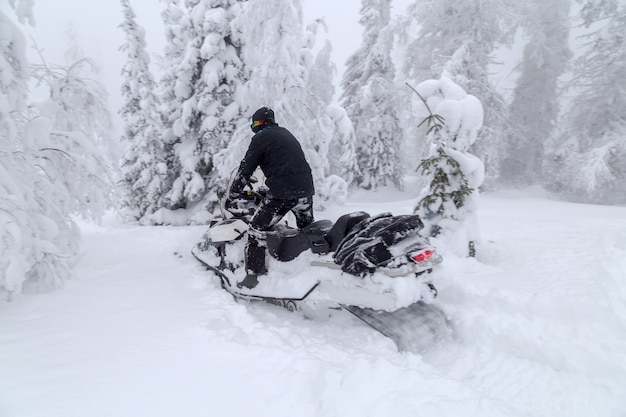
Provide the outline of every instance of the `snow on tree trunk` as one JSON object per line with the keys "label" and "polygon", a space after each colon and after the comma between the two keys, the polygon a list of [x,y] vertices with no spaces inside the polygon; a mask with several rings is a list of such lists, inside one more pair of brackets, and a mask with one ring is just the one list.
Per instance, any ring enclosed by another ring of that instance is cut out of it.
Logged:
{"label": "snow on tree trunk", "polygon": [[463,89],[448,78],[442,76],[439,80],[428,80],[419,84],[415,89],[421,100],[421,110],[418,116],[423,122],[425,134],[432,145],[429,157],[421,162],[419,168],[428,178],[429,185],[423,189],[419,196],[414,212],[423,219],[427,233],[434,237],[441,235],[453,251],[460,255],[467,255],[469,247],[480,238],[477,216],[479,193],[478,189],[484,179],[484,166],[478,158],[468,152],[469,147],[474,143],[483,122],[483,110],[480,101],[475,97],[466,93]]}

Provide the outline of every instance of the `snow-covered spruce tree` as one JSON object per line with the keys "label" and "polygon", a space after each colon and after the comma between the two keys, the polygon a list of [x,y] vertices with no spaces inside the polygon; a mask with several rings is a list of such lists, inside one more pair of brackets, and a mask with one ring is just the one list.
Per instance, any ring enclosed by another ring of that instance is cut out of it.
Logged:
{"label": "snow-covered spruce tree", "polygon": [[462,88],[446,77],[442,77],[438,80],[428,80],[419,84],[414,90],[420,99],[421,107],[418,115],[431,148],[430,156],[422,162],[418,168],[428,179],[428,184],[421,192],[414,212],[420,216],[424,222],[426,232],[433,237],[441,235],[445,238],[453,251],[460,255],[469,255],[474,256],[474,243],[480,239],[477,220],[478,188],[484,180],[484,166],[480,160],[467,151],[476,139],[483,122],[483,110],[480,101],[475,97],[466,93]]}
{"label": "snow-covered spruce tree", "polygon": [[472,153],[478,156],[485,164],[489,179],[493,182],[498,178],[500,162],[504,156],[504,142],[502,138],[509,136],[510,127],[506,102],[489,80],[489,66],[492,62],[492,55],[497,46],[509,43],[518,23],[515,10],[519,2],[504,0],[467,0],[463,1],[449,0],[432,1],[428,0],[416,0],[408,7],[408,13],[418,30],[415,36],[410,36],[404,54],[403,72],[411,82],[418,83],[424,80],[440,77],[443,72],[468,93],[478,98],[485,106],[484,124],[479,133],[480,138],[472,146]]}
{"label": "snow-covered spruce tree", "polygon": [[582,2],[581,17],[584,25],[590,32],[582,37],[584,52],[574,63],[573,76],[570,85],[574,94],[569,108],[562,123],[563,131],[558,137],[547,166],[548,174],[546,178],[549,187],[577,201],[612,204],[626,204],[626,91],[626,4],[616,0],[590,0]]}
{"label": "snow-covered spruce tree", "polygon": [[[173,182],[180,170],[180,164],[174,152],[174,147],[178,139],[173,132],[174,122],[179,119],[181,114],[182,100],[177,94],[177,69],[183,59],[187,44],[186,31],[189,26],[188,20],[180,4],[181,0],[161,0],[165,7],[161,13],[164,26],[165,41],[164,52],[157,63],[161,71],[161,76],[157,83],[157,92],[159,103],[159,109],[160,119],[163,124],[163,128],[161,137],[166,168],[166,174],[164,178],[163,191],[165,193],[170,190]],[[171,205],[166,198],[161,198],[156,209],[172,209]],[[146,223],[150,222],[150,217],[142,219]]]}
{"label": "snow-covered spruce tree", "polygon": [[501,162],[501,181],[516,186],[526,186],[540,183],[542,176],[542,165],[545,157],[544,148],[554,131],[559,114],[558,95],[558,79],[564,72],[572,54],[569,48],[569,20],[570,0],[557,0],[549,2],[541,0],[523,2],[524,30],[530,36],[524,48],[523,59],[518,68],[519,74],[509,109],[511,123],[514,128],[506,141],[506,153]]}
{"label": "snow-covered spruce tree", "polygon": [[[46,100],[30,104],[34,116],[45,118],[50,125],[50,137],[49,142],[39,139],[43,162],[38,164],[49,171],[48,176],[53,177],[55,188],[64,190],[64,196],[55,192],[65,214],[73,213],[96,219],[100,218],[114,203],[114,181],[115,169],[110,159],[110,150],[112,126],[104,88],[96,79],[96,66],[90,59],[84,58],[67,67],[44,63],[31,65],[33,78],[49,89],[49,96]],[[62,222],[63,214],[57,221]],[[49,172],[59,172],[55,176]]]}
{"label": "snow-covered spruce tree", "polygon": [[149,68],[150,57],[145,50],[145,31],[137,24],[135,14],[128,0],[121,0],[124,20],[120,26],[124,32],[126,40],[120,49],[126,53],[126,62],[122,70],[122,95],[124,102],[120,112],[124,125],[122,139],[127,142],[127,150],[121,160],[122,213],[127,219],[138,220],[150,215],[159,207],[163,205],[162,199],[167,170],[161,134],[162,130],[159,109],[159,102],[156,93],[156,84]]}
{"label": "snow-covered spruce tree", "polygon": [[85,57],[86,55],[84,51],[80,45],[79,35],[74,22],[67,22],[64,32],[65,38],[67,39],[67,43],[66,50],[64,54],[64,62],[76,62]]}
{"label": "snow-covered spruce tree", "polygon": [[114,182],[109,173],[115,171],[108,158],[111,129],[111,125],[104,91],[93,75],[93,63],[85,58],[67,67],[46,65],[32,65],[34,77],[49,89],[49,97],[44,101],[32,104],[27,115],[26,139],[35,149],[33,164],[37,172],[33,188],[39,208],[39,217],[44,225],[40,233],[41,238],[49,241],[42,257],[49,258],[49,266],[44,273],[29,274],[23,285],[25,291],[36,292],[45,291],[55,288],[70,275],[69,266],[73,257],[79,252],[80,232],[73,219],[76,215],[97,220],[113,205]]}
{"label": "snow-covered spruce tree", "polygon": [[329,114],[336,127],[334,139],[329,148],[329,161],[331,170],[331,174],[337,175],[344,180],[347,186],[356,185],[356,179],[362,177],[357,161],[356,138],[353,124],[344,108],[339,105],[329,105]]}
{"label": "snow-covered spruce tree", "polygon": [[[181,164],[175,153],[175,147],[179,139],[174,133],[174,123],[180,119],[183,98],[178,92],[178,69],[184,57],[188,41],[187,35],[190,25],[189,20],[180,4],[180,0],[162,0],[165,6],[161,14],[164,24],[165,40],[164,55],[161,59],[160,63],[162,75],[158,83],[158,96],[160,104],[159,111],[161,120],[163,124],[162,138],[166,171],[163,187],[164,194],[171,190],[173,182],[181,171]],[[161,198],[155,210],[169,210],[183,207],[173,207],[171,202],[166,198]],[[143,222],[152,222],[148,215]]]}
{"label": "snow-covered spruce tree", "polygon": [[[335,91],[334,80],[336,69],[330,58],[332,47],[329,40],[325,40],[324,45],[317,54],[314,64],[310,70],[307,84],[313,96],[319,98],[320,107],[326,105],[326,112],[321,112],[320,129],[324,128],[327,132],[334,130],[327,152],[328,156],[329,173],[342,178],[347,186],[352,185],[355,177],[359,176],[356,154],[354,129],[352,123],[343,107],[337,104],[326,104],[333,103]],[[318,31],[318,26],[326,27],[324,21],[320,19],[307,26],[307,34],[310,40],[307,44],[312,49],[315,44],[315,36]]]}
{"label": "snow-covered spruce tree", "polygon": [[304,47],[308,49],[313,50],[318,43],[322,43],[310,66],[307,82],[312,94],[317,97],[324,103],[329,103],[333,101],[335,93],[335,88],[334,81],[336,74],[336,65],[331,61],[332,47],[331,41],[326,37],[328,28],[324,19],[320,18],[308,24],[306,27],[304,38]]}
{"label": "snow-covered spruce tree", "polygon": [[[306,104],[310,112],[315,114],[316,124],[316,134],[310,137],[308,141],[313,142],[314,156],[319,156],[321,163],[317,164],[323,178],[318,184],[318,200],[326,201],[343,204],[348,196],[348,188],[358,171],[354,145],[354,129],[346,111],[342,106],[334,102],[336,66],[331,60],[332,47],[329,39],[325,39],[323,46],[309,65],[309,72],[307,78],[308,99]],[[324,19],[318,19],[307,26],[306,34],[309,40],[305,44],[305,49],[313,50],[317,42],[316,36],[321,26],[327,31]],[[319,202],[315,205],[321,210],[325,205]]]}
{"label": "snow-covered spruce tree", "polygon": [[[49,256],[70,258],[78,253],[80,234],[72,216],[80,216],[98,221],[115,200],[114,174],[116,169],[111,162],[112,125],[108,109],[106,93],[102,85],[96,81],[96,67],[92,60],[83,58],[67,67],[44,63],[31,65],[32,76],[40,85],[48,88],[49,94],[47,99],[31,104],[27,115],[26,138],[36,148],[35,163],[39,173],[33,187],[43,215],[54,222],[55,228],[52,241],[60,253]],[[30,291],[41,291],[53,288],[57,285],[57,278],[51,271],[50,276],[41,275],[29,277],[25,284]],[[67,259],[60,261],[56,259],[53,263],[67,263]],[[50,234],[48,223],[45,234]]]}
{"label": "snow-covered spruce tree", "polygon": [[25,40],[22,33],[6,14],[0,12],[0,97],[0,301],[4,301],[21,292],[27,273],[33,268],[34,260],[42,255],[42,250],[38,246],[39,223],[33,216],[37,215],[37,207],[32,185],[34,174],[29,158],[32,153],[27,148],[24,140],[25,132],[23,121],[18,117],[24,112],[27,93],[28,65],[25,55]]}
{"label": "snow-covered spruce tree", "polygon": [[317,183],[318,197],[316,206],[319,210],[324,208],[324,202],[331,202],[342,204],[347,198],[349,184],[351,184],[358,169],[354,146],[354,129],[345,109],[341,105],[333,103],[335,91],[334,80],[336,73],[336,66],[331,60],[332,45],[328,39],[324,40],[323,46],[317,53],[311,62],[310,57],[316,45],[319,29],[323,28],[325,34],[327,29],[324,19],[318,19],[307,25],[305,33],[305,43],[303,53],[306,59],[308,71],[306,83],[307,96],[303,100],[309,114],[314,114],[313,133],[308,139],[313,148],[312,157],[316,162],[317,169],[322,179]]}
{"label": "snow-covered spruce tree", "polygon": [[[232,33],[231,22],[240,12],[242,0],[185,0],[185,14],[178,24],[182,25],[180,32],[176,32],[176,38],[183,38],[184,51],[174,62],[166,95],[174,98],[172,105],[181,107],[166,113],[169,126],[166,141],[171,144],[175,161],[171,166],[172,182],[167,194],[167,207],[159,209],[152,217],[152,221],[159,224],[179,222],[206,222],[212,217],[218,201],[216,193],[219,174],[215,166],[215,155],[226,146],[236,128],[245,118],[237,96],[244,78],[243,67],[240,57],[240,49]],[[178,216],[171,216],[171,210],[179,209]]]}
{"label": "snow-covered spruce tree", "polygon": [[[43,65],[34,68],[36,77],[50,88],[50,98],[27,107],[28,62],[25,57],[25,42],[20,29],[4,14],[0,13],[0,172],[0,300],[6,300],[23,291],[42,291],[56,288],[71,275],[70,265],[79,245],[79,231],[70,215],[74,213],[97,216],[106,204],[103,197],[111,187],[101,187],[103,175],[102,160],[95,156],[103,153],[90,142],[94,127],[92,119],[106,120],[108,116],[93,110],[103,103],[86,80],[76,75],[79,65],[63,69]],[[32,21],[32,10],[29,2],[22,2],[17,15]]]}
{"label": "snow-covered spruce tree", "polygon": [[[346,187],[344,179],[329,174],[328,149],[335,131],[335,125],[329,115],[329,104],[313,92],[320,87],[314,85],[320,77],[311,77],[311,69],[315,64],[316,60],[312,50],[316,25],[309,26],[306,32],[303,27],[302,0],[251,0],[245,3],[244,11],[234,21],[245,64],[247,80],[242,91],[241,100],[247,107],[245,114],[249,117],[258,107],[267,106],[274,109],[277,122],[287,128],[299,139],[313,172],[316,190],[315,208],[323,209],[324,202],[345,194]],[[252,135],[247,122],[235,134],[227,149],[220,153],[221,172],[225,175],[238,166]],[[322,51],[318,57],[329,56]]]}
{"label": "snow-covered spruce tree", "polygon": [[373,189],[393,183],[398,188],[402,188],[404,174],[399,154],[404,140],[403,131],[400,126],[396,99],[399,93],[394,83],[395,70],[391,55],[393,36],[390,27],[390,0],[362,0],[360,12],[360,23],[364,29],[361,47],[348,59],[346,70],[341,83],[343,91],[340,99],[355,127],[357,158],[360,175],[357,179],[358,186],[365,189]]}

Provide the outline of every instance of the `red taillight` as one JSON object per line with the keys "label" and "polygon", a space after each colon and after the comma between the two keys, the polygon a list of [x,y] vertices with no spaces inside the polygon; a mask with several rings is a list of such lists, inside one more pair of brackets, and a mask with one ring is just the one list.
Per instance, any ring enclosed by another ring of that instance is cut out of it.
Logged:
{"label": "red taillight", "polygon": [[418,263],[424,262],[430,260],[432,256],[434,252],[435,251],[428,249],[415,253],[411,254],[410,257],[413,260]]}

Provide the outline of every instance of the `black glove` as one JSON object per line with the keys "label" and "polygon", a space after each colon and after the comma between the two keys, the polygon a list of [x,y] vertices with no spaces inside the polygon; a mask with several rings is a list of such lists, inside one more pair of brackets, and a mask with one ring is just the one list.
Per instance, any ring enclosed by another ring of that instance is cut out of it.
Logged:
{"label": "black glove", "polygon": [[225,202],[225,206],[227,210],[236,209],[237,207],[237,201],[241,198],[237,195],[229,195],[226,200]]}

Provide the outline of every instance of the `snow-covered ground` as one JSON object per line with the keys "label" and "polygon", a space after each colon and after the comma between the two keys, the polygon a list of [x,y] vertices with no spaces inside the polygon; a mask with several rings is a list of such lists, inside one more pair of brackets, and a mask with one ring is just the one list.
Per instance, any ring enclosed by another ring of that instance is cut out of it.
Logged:
{"label": "snow-covered ground", "polygon": [[[206,228],[202,227],[138,227],[118,224],[111,218],[103,226],[84,225],[85,252],[75,267],[76,278],[59,291],[43,295],[25,295],[0,307],[0,417],[74,417],[319,416],[364,417],[441,416],[626,417],[626,208],[564,203],[529,194],[502,193],[481,195],[480,223],[483,237],[476,259],[445,258],[435,277],[440,296],[436,302],[452,317],[456,339],[426,354],[399,353],[391,341],[344,313],[323,321],[308,320],[294,313],[263,303],[237,304],[188,252]],[[414,201],[405,195],[393,192],[357,195],[352,203],[317,214],[334,220],[339,214],[362,209],[374,214],[387,210],[400,215],[411,211]]]}

